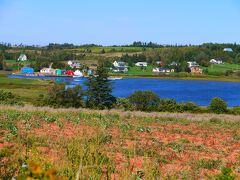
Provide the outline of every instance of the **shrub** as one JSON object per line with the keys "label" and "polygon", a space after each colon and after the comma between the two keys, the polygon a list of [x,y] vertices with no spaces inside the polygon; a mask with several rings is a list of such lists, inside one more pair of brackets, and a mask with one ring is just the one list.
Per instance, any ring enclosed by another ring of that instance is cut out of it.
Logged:
{"label": "shrub", "polygon": [[171,99],[161,99],[159,103],[158,110],[164,112],[176,112],[181,111],[180,105],[175,101],[177,100]]}
{"label": "shrub", "polygon": [[[50,86],[48,93],[48,97],[44,99],[44,103],[42,104],[48,105],[54,107],[67,107],[65,108],[73,107],[78,108],[83,106],[83,91],[80,85],[73,88],[71,88],[65,89],[65,85],[63,84],[58,84],[54,83],[54,84]],[[41,102],[40,104],[42,105]]]}
{"label": "shrub", "polygon": [[223,100],[219,98],[213,98],[211,101],[210,106],[209,104],[209,109],[213,112],[219,114],[227,112],[227,103]]}
{"label": "shrub", "polygon": [[23,105],[23,102],[21,102],[19,96],[17,96],[14,94],[10,92],[5,92],[7,91],[0,90],[0,104],[11,105]]}
{"label": "shrub", "polygon": [[124,109],[125,111],[128,110],[133,110],[133,107],[129,100],[130,99],[124,98],[117,98],[117,100],[115,106],[116,108],[120,109]]}
{"label": "shrub", "polygon": [[159,99],[158,95],[151,91],[136,91],[135,93],[128,97],[130,103],[134,106],[136,110],[145,111],[152,111],[157,110],[158,105],[159,103]]}
{"label": "shrub", "polygon": [[185,111],[192,112],[196,112],[200,111],[200,107],[196,104],[192,102],[187,102],[183,104],[182,105],[182,110]]}
{"label": "shrub", "polygon": [[240,106],[236,106],[234,107],[230,109],[229,110],[230,115],[231,114],[240,115]]}

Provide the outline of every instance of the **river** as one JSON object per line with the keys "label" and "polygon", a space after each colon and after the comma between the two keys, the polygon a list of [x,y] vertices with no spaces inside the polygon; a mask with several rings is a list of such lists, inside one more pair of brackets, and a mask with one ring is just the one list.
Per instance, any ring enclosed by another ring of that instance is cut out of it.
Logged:
{"label": "river", "polygon": [[[179,102],[185,102],[190,101],[195,103],[201,106],[206,106],[210,104],[211,99],[215,97],[219,97],[223,99],[227,102],[229,107],[238,106],[240,105],[240,82],[222,82],[216,81],[194,80],[172,80],[168,79],[148,78],[123,78],[125,79],[111,81],[113,86],[113,95],[117,97],[127,97],[136,91],[139,90],[143,91],[150,90],[156,93],[162,98],[171,98],[176,100]],[[66,78],[58,77],[40,77],[43,79],[50,79],[59,82],[65,83],[67,87],[71,87],[76,85],[80,85],[84,86],[84,82],[88,79],[84,78],[79,79],[64,77]],[[9,77],[14,78],[33,78],[31,77],[26,77],[10,75]]]}

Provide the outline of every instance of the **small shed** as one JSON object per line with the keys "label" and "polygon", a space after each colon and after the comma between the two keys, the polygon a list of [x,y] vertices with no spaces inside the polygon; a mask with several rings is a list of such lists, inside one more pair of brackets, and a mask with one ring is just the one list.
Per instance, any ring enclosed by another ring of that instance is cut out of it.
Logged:
{"label": "small shed", "polygon": [[21,70],[21,74],[34,74],[34,72],[33,68],[27,67],[23,67]]}
{"label": "small shed", "polygon": [[62,70],[58,69],[57,69],[55,73],[55,74],[59,76],[62,75]]}

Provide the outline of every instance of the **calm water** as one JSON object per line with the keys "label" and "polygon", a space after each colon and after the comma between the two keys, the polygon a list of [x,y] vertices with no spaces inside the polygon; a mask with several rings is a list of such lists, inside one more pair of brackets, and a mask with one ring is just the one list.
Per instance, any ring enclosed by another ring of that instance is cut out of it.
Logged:
{"label": "calm water", "polygon": [[[153,91],[158,94],[162,98],[171,98],[175,99],[179,102],[183,102],[190,101],[197,103],[199,105],[204,106],[208,105],[211,99],[215,97],[219,97],[225,100],[228,104],[231,107],[240,105],[240,83],[236,82],[227,82],[205,81],[183,80],[174,80],[158,79],[136,78],[124,78],[126,79],[112,81],[113,87],[113,95],[117,97],[127,97],[133,93],[138,90],[149,90]],[[87,79],[85,78],[79,79],[56,77],[57,78],[50,77],[52,78],[41,77],[44,79],[49,79],[54,80],[58,82],[63,82],[69,87],[76,85],[84,85],[84,83]],[[17,78],[25,78],[27,77],[15,76],[12,75],[8,77]]]}

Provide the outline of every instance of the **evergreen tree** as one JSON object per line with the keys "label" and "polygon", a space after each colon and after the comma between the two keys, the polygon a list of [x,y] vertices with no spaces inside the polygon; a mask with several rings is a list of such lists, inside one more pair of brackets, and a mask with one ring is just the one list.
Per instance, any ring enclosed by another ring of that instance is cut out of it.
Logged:
{"label": "evergreen tree", "polygon": [[4,70],[5,69],[5,65],[4,60],[5,59],[4,54],[3,52],[0,52],[0,70]]}
{"label": "evergreen tree", "polygon": [[108,71],[103,65],[99,65],[96,71],[96,75],[95,77],[93,76],[89,77],[89,79],[86,83],[87,87],[88,87],[87,92],[87,99],[86,103],[87,107],[92,108],[96,108],[101,109],[108,108],[108,109],[112,108],[114,103],[116,102],[116,98],[115,97],[111,95],[112,91],[112,87],[110,82],[108,79]]}

